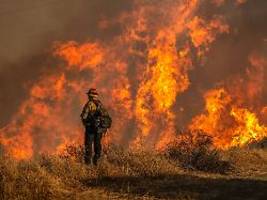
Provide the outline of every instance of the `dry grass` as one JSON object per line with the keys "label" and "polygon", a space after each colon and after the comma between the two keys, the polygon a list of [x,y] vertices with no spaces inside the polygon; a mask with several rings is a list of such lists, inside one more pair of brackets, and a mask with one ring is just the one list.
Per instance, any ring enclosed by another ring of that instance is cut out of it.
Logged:
{"label": "dry grass", "polygon": [[233,174],[241,176],[250,176],[260,178],[266,180],[267,180],[267,150],[261,149],[241,149],[235,148],[237,149],[232,149],[226,152],[224,152],[224,157],[231,162],[234,167],[231,172]]}
{"label": "dry grass", "polygon": [[64,193],[63,189],[63,185],[61,181],[56,177],[48,173],[45,169],[41,167],[39,163],[31,161],[16,162],[8,158],[2,158],[0,161],[0,191],[1,199],[55,199],[63,197]]}
{"label": "dry grass", "polygon": [[[142,151],[134,152],[129,151],[117,146],[111,146],[105,149],[105,153],[100,162],[99,167],[87,166],[82,163],[83,149],[81,146],[76,147],[72,146],[68,147],[60,156],[43,155],[30,161],[15,161],[7,157],[0,157],[0,199],[8,199],[12,200],[21,199],[232,199],[264,199],[267,194],[267,177],[266,173],[267,161],[267,153],[263,150],[246,150],[234,149],[228,152],[222,152],[219,156],[206,146],[202,145],[203,147],[186,151],[181,154],[181,146],[172,147],[173,152],[169,151],[168,154],[160,154]],[[233,167],[228,171],[228,175],[217,174],[218,170],[211,170],[211,166],[216,167],[217,163],[222,161],[222,157],[224,162],[231,163]],[[197,159],[195,158],[195,154],[201,155]],[[188,171],[188,165],[194,166]],[[205,164],[210,166],[202,168]],[[198,171],[203,169],[205,172]]]}

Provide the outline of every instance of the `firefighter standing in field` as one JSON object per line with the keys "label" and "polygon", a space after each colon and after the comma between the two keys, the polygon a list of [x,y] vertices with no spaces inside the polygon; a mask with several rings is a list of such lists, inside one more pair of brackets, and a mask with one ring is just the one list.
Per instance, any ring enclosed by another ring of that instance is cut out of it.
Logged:
{"label": "firefighter standing in field", "polygon": [[[85,127],[85,154],[84,159],[86,164],[91,164],[93,160],[93,165],[97,165],[97,162],[101,155],[101,149],[102,151],[101,142],[102,136],[106,133],[108,128],[110,128],[112,122],[110,117],[107,111],[103,106],[98,97],[98,94],[95,88],[90,88],[87,94],[88,96],[88,101],[85,105],[83,109],[81,114],[81,118],[82,122]],[[92,150],[94,147],[94,156],[92,156]]]}

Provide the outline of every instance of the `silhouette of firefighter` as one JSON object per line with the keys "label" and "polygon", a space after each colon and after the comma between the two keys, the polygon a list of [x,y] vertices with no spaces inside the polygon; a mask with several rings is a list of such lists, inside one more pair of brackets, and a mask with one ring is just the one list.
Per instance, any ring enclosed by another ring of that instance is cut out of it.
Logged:
{"label": "silhouette of firefighter", "polygon": [[[81,114],[81,118],[82,122],[85,127],[85,154],[84,159],[86,164],[92,164],[97,165],[97,163],[101,155],[102,146],[101,145],[101,141],[102,137],[107,131],[107,129],[111,127],[111,125],[112,121],[110,116],[99,99],[97,90],[93,88],[91,88],[87,93],[88,97],[88,101],[84,106]],[[93,154],[93,148],[94,150],[94,157]]]}

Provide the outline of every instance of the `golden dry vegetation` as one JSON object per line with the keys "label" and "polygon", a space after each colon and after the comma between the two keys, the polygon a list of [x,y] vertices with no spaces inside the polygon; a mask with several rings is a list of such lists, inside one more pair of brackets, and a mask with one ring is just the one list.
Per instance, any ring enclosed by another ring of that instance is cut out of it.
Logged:
{"label": "golden dry vegetation", "polygon": [[220,152],[209,147],[209,140],[204,137],[197,142],[188,146],[185,142],[181,143],[177,142],[170,146],[168,150],[163,153],[149,152],[140,150],[136,151],[129,151],[117,146],[113,146],[105,147],[103,156],[98,166],[87,166],[82,163],[82,157],[83,151],[81,146],[69,146],[61,155],[42,155],[27,161],[16,161],[6,156],[2,156],[0,163],[0,199],[97,199],[265,199],[267,195],[267,151],[263,149],[232,149],[224,152]]}

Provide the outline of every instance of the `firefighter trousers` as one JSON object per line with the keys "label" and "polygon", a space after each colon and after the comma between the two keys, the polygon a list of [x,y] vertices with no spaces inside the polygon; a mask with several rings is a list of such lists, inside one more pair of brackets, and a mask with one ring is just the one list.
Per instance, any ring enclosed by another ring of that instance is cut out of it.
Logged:
{"label": "firefighter trousers", "polygon": [[[85,152],[84,159],[86,164],[91,164],[93,160],[93,165],[97,165],[97,162],[101,156],[102,147],[101,145],[102,133],[100,133],[96,130],[93,129],[89,127],[86,127],[85,136]],[[93,153],[93,149],[94,151],[94,156]]]}

